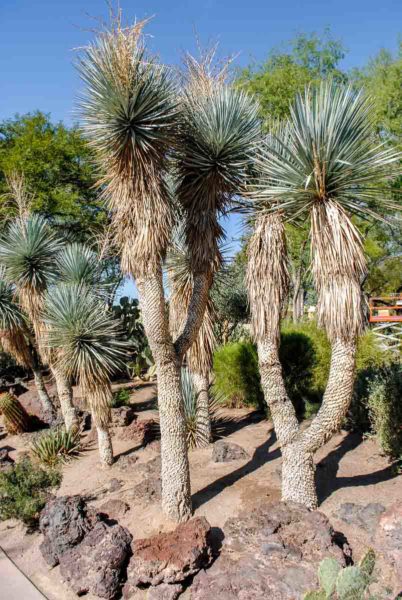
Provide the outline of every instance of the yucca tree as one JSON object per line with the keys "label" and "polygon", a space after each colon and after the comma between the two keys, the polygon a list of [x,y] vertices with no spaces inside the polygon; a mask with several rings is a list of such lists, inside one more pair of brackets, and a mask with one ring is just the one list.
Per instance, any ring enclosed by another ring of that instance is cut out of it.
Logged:
{"label": "yucca tree", "polygon": [[[214,311],[212,300],[208,298],[202,322],[195,340],[187,352],[186,359],[197,397],[196,403],[197,407],[194,426],[197,432],[197,446],[208,445],[211,440],[211,423],[209,407],[210,403],[209,391],[214,349],[216,342],[213,325]],[[169,248],[166,264],[170,291],[169,302],[169,321],[172,334],[176,336],[182,328],[187,314],[194,283],[189,254],[184,238],[183,227],[179,226],[175,231],[172,242]]]}
{"label": "yucca tree", "polygon": [[72,401],[72,388],[71,383],[57,367],[56,356],[43,345],[45,334],[42,313],[44,295],[48,287],[57,278],[57,256],[62,246],[62,242],[49,226],[47,222],[43,217],[34,214],[18,218],[11,222],[0,238],[0,263],[3,267],[5,280],[14,285],[18,294],[19,303],[31,322],[40,356],[44,364],[48,363],[54,376],[64,420],[67,429],[77,426],[77,417]]}
{"label": "yucca tree", "polygon": [[109,431],[110,411],[112,396],[110,376],[124,365],[125,351],[125,343],[121,340],[118,322],[114,319],[104,303],[88,286],[73,283],[71,284],[58,284],[48,291],[44,304],[44,317],[47,329],[47,345],[58,354],[58,368],[70,379],[74,377],[78,380],[82,393],[88,400],[98,436],[98,445],[101,464],[105,466],[113,464],[113,450]]}
{"label": "yucca tree", "polygon": [[4,281],[3,274],[4,273],[0,272],[0,342],[3,350],[9,354],[15,359],[17,363],[28,369],[32,370],[36,387],[45,418],[51,420],[53,415],[54,409],[47,392],[41,371],[39,358],[35,346],[30,329],[30,325],[26,316],[22,311],[16,300],[14,291],[11,285]]}
{"label": "yucca tree", "polygon": [[[249,247],[248,281],[254,333],[257,340],[262,383],[282,451],[282,494],[284,499],[300,502],[311,508],[317,507],[313,455],[339,428],[350,404],[354,381],[356,342],[365,325],[365,305],[361,287],[366,270],[361,236],[351,220],[353,214],[372,216],[376,210],[397,208],[386,200],[387,193],[379,184],[399,156],[396,152],[376,143],[373,133],[371,101],[361,92],[355,92],[351,87],[338,87],[332,83],[324,83],[318,88],[308,88],[303,95],[298,96],[292,108],[289,123],[272,132],[262,147],[257,162],[261,177],[251,185],[257,224]],[[300,431],[292,404],[286,394],[277,353],[280,311],[286,297],[288,282],[282,217],[311,219],[312,271],[318,295],[317,309],[319,324],[326,329],[332,348],[330,373],[321,408],[309,428]]]}
{"label": "yucca tree", "polygon": [[[204,94],[204,104],[196,105],[194,95],[188,95],[188,104],[183,97],[179,111],[179,93],[169,71],[158,64],[145,48],[142,34],[143,22],[125,30],[117,22],[112,30],[100,35],[95,43],[87,48],[79,61],[79,69],[86,88],[81,104],[83,128],[95,152],[104,175],[100,182],[111,210],[114,241],[120,252],[122,271],[135,277],[145,329],[157,368],[161,439],[162,471],[162,504],[165,512],[175,520],[184,521],[191,516],[190,481],[180,371],[183,356],[194,341],[202,321],[212,278],[210,264],[216,262],[216,245],[213,238],[221,236],[215,217],[211,220],[212,211],[224,205],[223,199],[237,192],[241,178],[249,162],[248,153],[257,121],[257,111],[247,97],[239,92],[222,90],[209,100]],[[188,232],[194,266],[194,285],[185,326],[175,342],[170,335],[162,279],[162,267],[174,220],[174,213],[166,182],[169,156],[177,145],[179,125],[181,130],[179,159],[179,200],[185,208],[186,218],[192,219]],[[198,230],[195,226],[198,213],[200,224],[205,213],[205,225]],[[202,252],[208,231],[208,255]],[[196,120],[197,110],[202,110],[202,118]]]}

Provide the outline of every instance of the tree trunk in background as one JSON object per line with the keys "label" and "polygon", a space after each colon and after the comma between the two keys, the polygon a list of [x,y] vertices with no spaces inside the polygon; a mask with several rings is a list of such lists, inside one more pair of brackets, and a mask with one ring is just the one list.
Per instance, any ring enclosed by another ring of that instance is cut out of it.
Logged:
{"label": "tree trunk in background", "polygon": [[103,427],[97,424],[96,428],[97,430],[98,444],[98,448],[101,462],[102,466],[108,466],[112,465],[113,461],[113,451],[112,442],[109,429],[108,427]]}
{"label": "tree trunk in background", "polygon": [[48,394],[44,381],[42,374],[39,368],[33,368],[34,380],[38,395],[40,401],[43,409],[44,415],[47,420],[51,421],[54,414],[54,408]]}
{"label": "tree trunk in background", "polygon": [[197,394],[197,420],[196,424],[197,428],[197,436],[203,446],[207,446],[210,442],[212,438],[211,423],[209,407],[209,377],[198,373],[192,373],[192,378]]}
{"label": "tree trunk in background", "polygon": [[141,277],[136,277],[137,286],[144,327],[157,368],[159,418],[160,420],[162,472],[162,508],[169,517],[179,522],[183,522],[189,519],[192,513],[186,427],[181,385],[181,361],[176,352],[169,331],[163,287],[162,274],[161,270]]}
{"label": "tree trunk in background", "polygon": [[61,409],[66,429],[69,430],[79,426],[76,410],[72,401],[73,395],[71,383],[61,370],[56,368],[52,368],[52,372],[54,376]]}

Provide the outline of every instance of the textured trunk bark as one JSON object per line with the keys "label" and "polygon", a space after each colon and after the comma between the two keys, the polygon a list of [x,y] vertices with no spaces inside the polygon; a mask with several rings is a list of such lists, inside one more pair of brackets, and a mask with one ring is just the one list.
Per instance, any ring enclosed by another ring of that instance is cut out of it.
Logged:
{"label": "textured trunk bark", "polygon": [[197,427],[197,435],[202,445],[207,446],[210,442],[212,438],[211,423],[209,407],[209,377],[198,373],[192,373],[192,378],[197,394],[197,419],[196,423]]}
{"label": "textured trunk bark", "polygon": [[301,438],[304,448],[309,452],[314,452],[320,448],[335,432],[339,430],[349,407],[352,397],[354,384],[355,366],[356,340],[345,341],[341,339],[335,339],[332,343],[332,349],[330,371],[327,386],[324,395],[322,404],[316,416],[308,429],[304,431]]}
{"label": "textured trunk bark", "polygon": [[312,453],[306,452],[302,444],[295,442],[286,445],[281,448],[282,456],[282,500],[287,501],[292,501],[300,503],[311,509],[317,508],[317,499],[315,481],[315,468]]}
{"label": "textured trunk bark", "polygon": [[295,411],[292,403],[288,397],[284,384],[281,365],[279,360],[278,347],[278,342],[275,336],[273,338],[258,342],[258,352],[261,381],[265,399],[269,408],[278,440],[282,448],[293,441],[299,430],[299,426]]}
{"label": "textured trunk bark", "polygon": [[205,309],[208,301],[209,291],[212,281],[212,275],[209,273],[198,273],[194,277],[193,289],[187,315],[187,320],[182,331],[176,341],[174,345],[178,357],[180,362],[196,338],[204,317]]}
{"label": "textured trunk bark", "polygon": [[66,429],[69,430],[78,427],[79,424],[75,408],[72,401],[73,396],[71,383],[59,369],[52,368],[52,372],[54,376],[61,409]]}
{"label": "textured trunk bark", "polygon": [[98,425],[97,427],[98,447],[100,458],[101,464],[105,467],[109,466],[113,464],[113,451],[112,442],[109,430],[109,428]]}
{"label": "textured trunk bark", "polygon": [[186,427],[182,394],[180,369],[181,361],[177,355],[170,336],[163,289],[162,271],[136,278],[143,321],[145,330],[157,368],[158,392],[158,400],[161,436],[162,480],[162,507],[166,514],[171,518],[179,522],[188,521],[192,512],[191,504],[190,477],[187,448]]}
{"label": "textured trunk bark", "polygon": [[35,384],[37,390],[38,396],[40,401],[46,418],[48,417],[50,421],[54,415],[54,408],[48,394],[43,378],[41,371],[37,368],[33,368],[33,372]]}

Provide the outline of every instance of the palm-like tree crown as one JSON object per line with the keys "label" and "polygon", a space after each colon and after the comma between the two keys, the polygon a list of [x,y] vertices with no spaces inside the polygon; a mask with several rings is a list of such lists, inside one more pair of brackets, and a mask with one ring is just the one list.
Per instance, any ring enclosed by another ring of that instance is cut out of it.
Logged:
{"label": "palm-like tree crown", "polygon": [[234,195],[241,192],[251,161],[250,155],[258,138],[260,128],[257,105],[247,94],[226,84],[222,73],[214,74],[209,71],[209,63],[198,63],[190,55],[187,59],[187,84],[184,91],[181,109],[181,124],[178,148],[178,170],[179,182],[177,192],[178,199],[186,215],[186,238],[194,268],[202,270],[215,267],[216,260],[219,255],[218,244],[223,232],[216,218],[227,210]]}
{"label": "palm-like tree crown", "polygon": [[45,300],[44,316],[48,334],[47,338],[49,346],[60,350],[60,362],[64,372],[70,376],[78,377],[83,384],[88,387],[108,380],[111,374],[120,368],[123,364],[125,353],[125,344],[120,337],[119,325],[107,310],[104,304],[92,292],[88,287],[75,284],[61,284],[48,291]]}
{"label": "palm-like tree crown", "polygon": [[15,300],[15,294],[11,285],[3,279],[4,275],[1,269],[0,276],[0,330],[5,331],[10,331],[16,329],[21,329],[25,328],[27,324],[26,317],[23,313],[20,307]]}
{"label": "palm-like tree crown", "polygon": [[377,185],[381,178],[389,174],[390,165],[401,156],[397,151],[375,142],[373,122],[373,108],[371,100],[361,91],[356,93],[351,86],[340,86],[327,82],[321,84],[319,88],[307,88],[304,94],[296,97],[288,123],[272,132],[262,147],[257,160],[260,176],[252,185],[255,199],[263,204],[284,209],[294,217],[308,210],[317,202],[336,201],[344,210],[361,214],[371,214],[373,205],[383,208],[393,207],[387,200],[383,190]]}
{"label": "palm-like tree crown", "polygon": [[166,168],[166,155],[173,142],[177,123],[177,104],[175,86],[167,70],[160,65],[146,51],[142,35],[143,21],[133,27],[124,29],[118,24],[114,29],[99,36],[97,41],[86,49],[78,64],[78,68],[86,87],[81,103],[82,122],[84,131],[98,157],[103,174],[100,183],[106,184],[104,194],[113,212],[113,221],[116,240],[122,252],[122,268],[128,272],[137,272],[149,268],[162,259],[168,242],[172,219],[169,198],[165,187],[163,175]]}

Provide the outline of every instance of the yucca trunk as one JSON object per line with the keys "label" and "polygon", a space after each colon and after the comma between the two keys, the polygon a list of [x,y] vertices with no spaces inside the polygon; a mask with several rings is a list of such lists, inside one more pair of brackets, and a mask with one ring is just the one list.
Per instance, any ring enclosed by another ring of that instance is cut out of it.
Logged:
{"label": "yucca trunk", "polygon": [[80,386],[83,394],[87,399],[90,409],[94,425],[97,431],[98,445],[98,449],[101,465],[104,467],[108,467],[113,464],[113,449],[109,426],[111,418],[111,408],[112,392],[110,382],[107,378],[103,377],[95,378],[93,373],[88,377],[89,373],[81,374],[80,381]]}
{"label": "yucca trunk", "polygon": [[39,368],[32,368],[34,380],[40,402],[41,403],[45,418],[51,421],[54,414],[54,408],[47,391],[42,374]]}
{"label": "yucca trunk", "polygon": [[212,438],[211,421],[209,407],[209,376],[196,372],[192,374],[192,378],[197,395],[197,403],[196,424],[197,434],[202,445],[206,446],[211,442]]}
{"label": "yucca trunk", "polygon": [[160,269],[156,272],[136,278],[144,326],[157,369],[158,393],[158,401],[161,437],[162,481],[162,507],[166,514],[173,519],[180,522],[188,520],[192,514],[190,484],[190,477],[187,448],[187,436],[181,385],[181,360],[178,356],[173,345],[169,330],[163,290],[162,273]]}
{"label": "yucca trunk", "polygon": [[66,429],[70,430],[78,427],[79,424],[76,410],[73,404],[73,394],[71,382],[61,369],[53,366],[50,366],[55,379],[56,387],[62,413]]}

